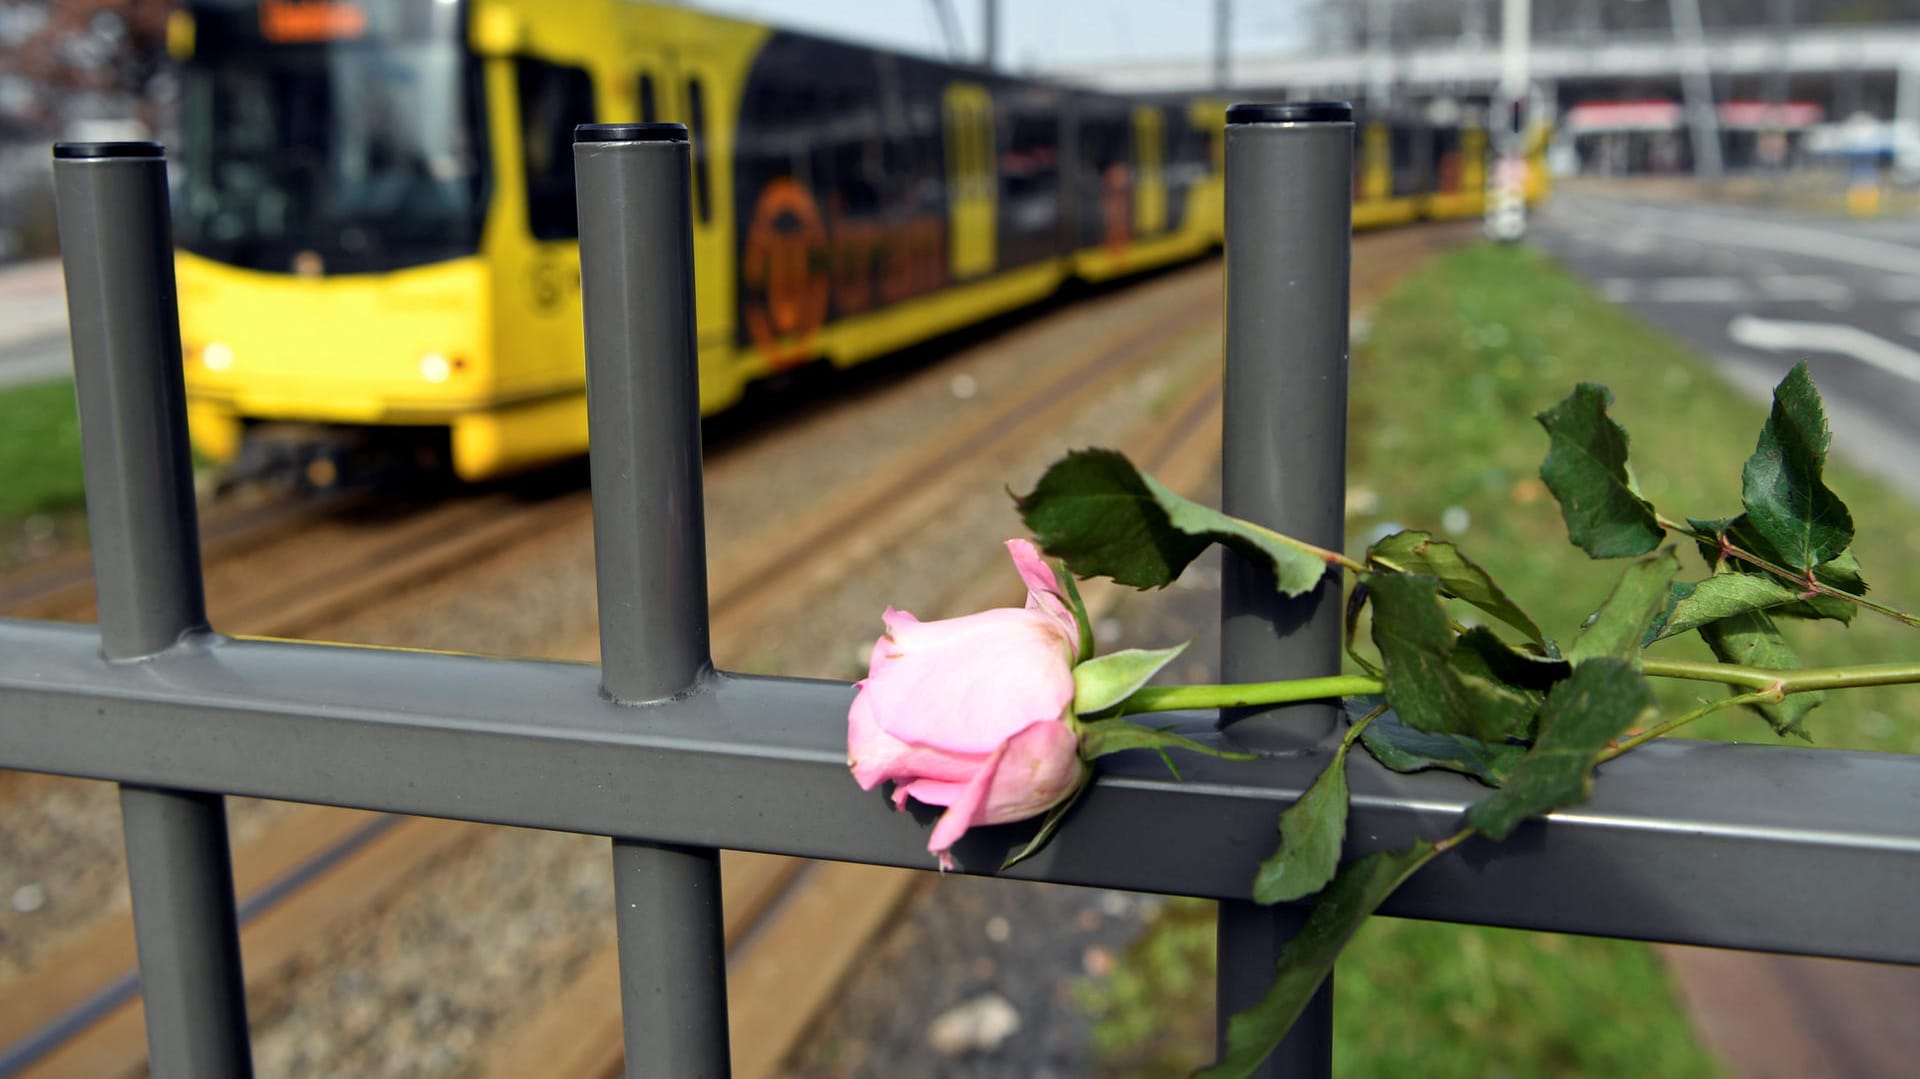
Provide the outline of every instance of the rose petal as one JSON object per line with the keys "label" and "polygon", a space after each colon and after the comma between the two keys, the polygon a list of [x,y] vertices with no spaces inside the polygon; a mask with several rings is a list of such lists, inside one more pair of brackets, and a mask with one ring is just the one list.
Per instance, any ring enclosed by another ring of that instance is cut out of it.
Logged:
{"label": "rose petal", "polygon": [[1048,721],[1033,724],[1008,741],[985,802],[973,821],[977,825],[1013,822],[1038,816],[1063,800],[1080,784],[1085,767],[1078,757],[1078,737],[1063,723]]}
{"label": "rose petal", "polygon": [[[1080,782],[1085,768],[1078,756],[1078,739],[1064,723],[1048,721],[1035,723],[1008,741],[985,801],[975,819],[975,825],[1006,823],[1036,817],[1067,797]],[[905,796],[927,805],[950,806],[963,794],[972,775],[957,779],[918,777],[895,785],[896,804]]]}
{"label": "rose petal", "polygon": [[1041,612],[1007,608],[941,621],[903,626],[892,636],[898,655],[866,680],[863,691],[877,724],[901,741],[954,753],[977,755],[988,753],[1035,721],[1060,719],[1073,699],[1075,690],[1070,661],[1056,623]]}
{"label": "rose petal", "polygon": [[1044,612],[1061,626],[1064,635],[1071,643],[1074,653],[1078,653],[1079,627],[1053,569],[1044,559],[1036,545],[1026,539],[1009,539],[1005,544],[1018,572],[1029,591],[1027,607]]}
{"label": "rose petal", "polygon": [[1084,766],[1077,756],[1077,739],[1063,723],[1036,723],[993,753],[964,784],[922,778],[896,790],[896,800],[903,794],[923,803],[948,806],[929,837],[929,851],[942,854],[973,827],[1025,820],[1039,815],[1067,798],[1080,783]]}
{"label": "rose petal", "polygon": [[929,778],[920,778],[895,786],[895,797],[910,797],[923,804],[942,807],[950,806],[963,792],[967,784],[966,780],[952,781]]}
{"label": "rose petal", "polygon": [[994,751],[965,785],[936,823],[929,838],[928,849],[931,853],[944,856],[951,846],[961,838],[974,823],[984,804],[1005,751],[1004,745]]}
{"label": "rose petal", "polygon": [[977,758],[904,742],[888,733],[876,720],[868,685],[863,681],[849,710],[848,755],[852,774],[863,790],[870,790],[883,781],[927,777],[963,781],[972,775],[978,763]]}

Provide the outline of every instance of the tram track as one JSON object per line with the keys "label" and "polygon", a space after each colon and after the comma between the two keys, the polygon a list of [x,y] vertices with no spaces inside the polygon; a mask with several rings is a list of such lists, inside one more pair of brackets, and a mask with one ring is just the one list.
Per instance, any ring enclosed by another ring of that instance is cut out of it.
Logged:
{"label": "tram track", "polygon": [[[741,1079],[773,1076],[871,939],[928,878],[914,870],[726,852],[746,863],[723,861],[723,874],[745,870],[766,881],[769,863],[786,867],[785,887],[777,902],[755,895],[766,914],[744,942],[737,939],[728,909],[728,986],[733,1074]],[[608,941],[564,991],[509,1034],[482,1072],[489,1079],[525,1077],[539,1061],[565,1061],[543,1073],[573,1079],[613,1079],[622,1067],[617,954]],[[1130,437],[1140,464],[1174,489],[1191,492],[1205,482],[1218,458],[1221,382],[1217,371],[1185,390],[1165,415]],[[1024,592],[1001,572],[962,574],[963,586],[947,591],[930,618],[1018,603]],[[1090,581],[1084,591],[1091,618],[1100,619],[1118,598],[1118,590]],[[923,501],[917,525],[926,525]]]}
{"label": "tram track", "polygon": [[[199,523],[203,559],[210,561],[235,557],[330,518],[359,502],[363,495],[336,493],[299,497],[277,497],[231,509],[219,508],[206,512]],[[91,551],[81,546],[17,567],[0,578],[0,611],[12,617],[58,620],[81,620],[91,613],[93,600]]]}
{"label": "tram track", "polygon": [[[1217,351],[1217,309],[1174,287],[1173,298],[1112,322],[1055,367],[984,410],[970,413],[896,453],[886,466],[824,495],[814,507],[716,547],[710,575],[712,624],[719,645],[937,522],[958,491],[1004,481],[1003,452],[1046,437],[1070,416],[1180,348]],[[484,825],[302,806],[235,852],[236,889],[243,913],[242,942],[249,990],[283,977],[315,937],[342,932],[419,884],[432,864],[474,844],[489,831]],[[765,1016],[733,1027],[756,1041],[735,1046],[738,1075],[767,1074],[798,1038],[855,953],[830,952],[796,963],[793,948],[820,949],[826,939],[866,940],[880,929],[923,874],[869,867],[823,865],[729,851],[724,860],[736,1016]],[[528,504],[493,495],[434,506],[352,545],[318,544],[326,556],[254,593],[211,602],[215,624],[228,633],[296,637],[409,588],[542,538],[590,527],[590,503],[582,491]],[[135,986],[131,926],[125,915],[109,916],[0,988],[0,1076],[135,1076],[145,1067],[144,1019]],[[602,948],[536,1018],[516,1026],[488,1058],[489,1075],[513,1075],[516,1060],[538,1062],[543,1075],[605,1075],[619,1067],[619,1024],[611,948]],[[1200,483],[1218,458],[1218,369],[1185,389],[1164,415],[1134,434],[1136,456],[1178,490]],[[996,575],[973,573],[938,599],[936,615],[1007,602]],[[1435,245],[1417,239],[1355,263],[1359,283],[1381,262],[1382,282]],[[230,541],[236,554],[271,561],[274,540]],[[709,459],[709,486],[726,481],[732,455],[724,451]],[[561,644],[558,654],[590,659],[597,652],[590,640]],[[1101,609],[1111,601],[1095,588],[1088,601]]]}
{"label": "tram track", "polygon": [[[978,414],[969,415],[848,489],[830,493],[800,521],[777,522],[720,550],[712,573],[711,610],[716,635],[739,630],[773,598],[828,583],[844,566],[847,546],[832,541],[884,528],[892,542],[940,511],[938,493],[990,466],[994,446],[1032,440],[1160,357],[1165,348],[1215,322],[1215,308],[1187,305],[1185,315],[1169,318],[1172,301],[1095,338],[1056,368]],[[330,932],[386,902],[430,863],[480,838],[486,827],[462,822],[387,816],[331,807],[303,807],[235,853],[236,890],[243,912],[242,945],[249,990],[281,974],[313,934]],[[565,528],[587,526],[591,501],[580,491],[530,506],[503,506],[497,496],[436,506],[292,573],[282,573],[267,587],[224,603],[210,587],[210,614],[223,631],[252,636],[297,636],[370,599],[391,600],[393,589]],[[144,1012],[134,988],[132,931],[125,915],[108,919],[0,990],[10,1004],[0,1011],[0,1079],[78,1075],[109,1077],[138,1075],[145,1061]],[[710,462],[710,476],[724,482],[728,456]],[[857,549],[870,555],[876,544],[866,540]],[[561,651],[592,653],[579,643]],[[763,879],[787,881],[786,870]]]}

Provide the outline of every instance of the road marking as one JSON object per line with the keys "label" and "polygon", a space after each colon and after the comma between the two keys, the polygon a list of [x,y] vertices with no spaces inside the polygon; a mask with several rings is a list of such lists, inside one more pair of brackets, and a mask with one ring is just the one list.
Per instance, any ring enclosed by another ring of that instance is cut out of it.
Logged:
{"label": "road marking", "polygon": [[1878,290],[1885,299],[1897,302],[1920,302],[1920,277],[1906,276],[1885,278],[1878,283]]}
{"label": "road marking", "polygon": [[1920,310],[1906,312],[1903,318],[1903,327],[1910,336],[1920,338]]}
{"label": "road marking", "polygon": [[1613,304],[1623,304],[1631,301],[1638,295],[1638,282],[1630,278],[1608,278],[1598,282],[1598,289],[1603,298]]}
{"label": "road marking", "polygon": [[[1633,206],[1636,215],[1663,220],[1662,232],[1670,236],[1678,232],[1711,244],[1784,252],[1903,274],[1920,274],[1920,249],[1887,242],[1856,237],[1836,232],[1747,218],[1705,214],[1685,214]],[[1718,217],[1718,222],[1701,221],[1701,217]]]}
{"label": "road marking", "polygon": [[1855,297],[1853,289],[1837,278],[1819,275],[1773,274],[1759,278],[1757,282],[1761,290],[1770,299],[1784,301],[1851,302]]}
{"label": "road marking", "polygon": [[1657,278],[1647,283],[1648,300],[1661,303],[1720,303],[1727,304],[1744,302],[1750,297],[1746,283],[1736,278],[1708,276]]}
{"label": "road marking", "polygon": [[1617,304],[1637,301],[1674,304],[1740,304],[1754,301],[1756,288],[1761,298],[1776,301],[1800,301],[1842,306],[1850,305],[1856,298],[1853,289],[1842,280],[1830,276],[1779,274],[1761,277],[1751,282],[1728,276],[1685,276],[1645,279],[1619,277],[1600,279],[1595,286],[1604,299]]}
{"label": "road marking", "polygon": [[1729,321],[1726,333],[1731,340],[1746,347],[1768,351],[1812,350],[1846,355],[1911,381],[1920,382],[1920,353],[1851,325],[1844,324],[1766,319],[1742,314]]}

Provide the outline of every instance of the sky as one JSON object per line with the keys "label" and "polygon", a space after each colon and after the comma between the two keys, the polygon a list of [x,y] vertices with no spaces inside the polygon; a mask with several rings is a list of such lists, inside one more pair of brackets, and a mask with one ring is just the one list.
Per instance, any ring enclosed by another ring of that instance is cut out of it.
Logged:
{"label": "sky", "polygon": [[[1082,66],[1100,61],[1206,57],[1212,53],[1214,4],[1208,0],[1001,0],[1000,64],[1016,70],[1038,70],[1063,66]],[[948,54],[932,0],[689,0],[691,6],[774,25],[939,56]],[[1300,46],[1302,39],[1297,26],[1301,6],[1294,0],[1268,0],[1253,4],[1235,3],[1231,49],[1237,54],[1285,52]],[[962,46],[969,57],[977,56],[981,46],[984,0],[948,0],[961,32]]]}

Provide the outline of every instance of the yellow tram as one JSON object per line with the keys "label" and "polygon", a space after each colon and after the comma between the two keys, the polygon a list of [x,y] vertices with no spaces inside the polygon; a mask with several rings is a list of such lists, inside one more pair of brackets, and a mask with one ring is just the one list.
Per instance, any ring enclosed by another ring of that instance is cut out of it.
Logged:
{"label": "yellow tram", "polygon": [[[319,484],[394,454],[477,481],[584,452],[586,417],[571,131],[589,121],[676,120],[690,127],[701,409],[710,413],[736,402],[751,382],[808,363],[854,364],[1050,295],[1070,279],[1101,280],[1200,255],[1221,241],[1223,102],[1134,98],[1086,91],[787,32],[678,7],[620,0],[205,0],[176,13],[169,42],[183,69],[176,246],[190,423],[198,450],[243,471],[288,466]],[[1382,120],[1363,123],[1356,169],[1356,227],[1481,212],[1485,135],[1473,128],[1441,132]]]}

